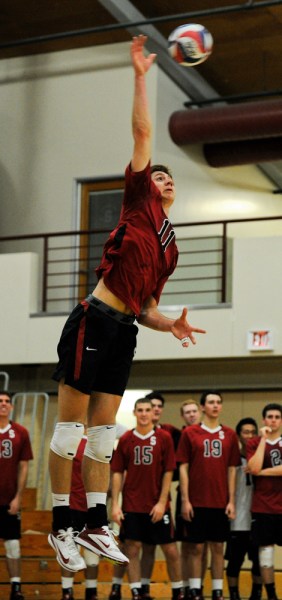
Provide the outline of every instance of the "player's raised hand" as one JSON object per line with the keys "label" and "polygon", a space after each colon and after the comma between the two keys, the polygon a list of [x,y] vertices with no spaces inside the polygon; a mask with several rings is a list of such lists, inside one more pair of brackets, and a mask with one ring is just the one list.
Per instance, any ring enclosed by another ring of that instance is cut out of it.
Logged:
{"label": "player's raised hand", "polygon": [[202,329],[194,327],[188,323],[187,319],[188,309],[184,307],[182,313],[179,318],[175,320],[171,328],[173,335],[181,341],[183,347],[189,347],[189,340],[194,344],[196,344],[196,340],[194,334],[195,333],[199,333],[203,334],[207,332]]}
{"label": "player's raised hand", "polygon": [[147,36],[140,35],[133,38],[131,45],[131,54],[132,62],[136,75],[144,75],[148,71],[156,57],[156,54],[150,54],[146,56],[144,53],[144,47],[147,40]]}

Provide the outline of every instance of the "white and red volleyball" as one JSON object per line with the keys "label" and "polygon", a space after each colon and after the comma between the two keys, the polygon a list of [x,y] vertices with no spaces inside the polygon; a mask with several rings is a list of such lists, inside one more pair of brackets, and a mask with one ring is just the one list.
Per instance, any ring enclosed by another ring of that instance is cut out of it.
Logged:
{"label": "white and red volleyball", "polygon": [[168,50],[174,60],[181,65],[184,66],[190,67],[198,65],[206,60],[211,54],[213,47],[213,39],[211,34],[205,27],[200,24],[187,24],[178,27],[171,33],[168,39]]}

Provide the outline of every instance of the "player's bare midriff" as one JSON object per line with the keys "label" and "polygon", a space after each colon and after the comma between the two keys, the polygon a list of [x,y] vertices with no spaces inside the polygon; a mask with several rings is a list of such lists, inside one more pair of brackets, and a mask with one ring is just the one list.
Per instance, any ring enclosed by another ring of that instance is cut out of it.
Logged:
{"label": "player's bare midriff", "polygon": [[94,289],[92,293],[93,296],[99,299],[111,307],[125,314],[134,315],[133,311],[116,296],[107,288],[102,277],[98,282],[97,286]]}

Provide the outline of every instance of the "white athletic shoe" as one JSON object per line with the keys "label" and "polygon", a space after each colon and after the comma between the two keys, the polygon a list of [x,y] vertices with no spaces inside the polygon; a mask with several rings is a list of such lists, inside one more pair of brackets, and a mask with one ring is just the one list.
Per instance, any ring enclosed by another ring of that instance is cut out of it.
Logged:
{"label": "white athletic shoe", "polygon": [[129,560],[120,550],[114,535],[112,531],[109,530],[108,526],[102,526],[104,527],[93,529],[84,528],[76,537],[74,541],[78,544],[94,552],[94,553],[107,559],[111,562],[115,564],[128,565]]}
{"label": "white athletic shoe", "polygon": [[48,541],[49,543],[55,551],[57,560],[61,567],[75,572],[82,569],[86,568],[85,562],[83,558],[80,554],[75,542],[74,532],[72,526],[66,529],[68,530],[61,529],[57,532],[53,532],[48,535]]}

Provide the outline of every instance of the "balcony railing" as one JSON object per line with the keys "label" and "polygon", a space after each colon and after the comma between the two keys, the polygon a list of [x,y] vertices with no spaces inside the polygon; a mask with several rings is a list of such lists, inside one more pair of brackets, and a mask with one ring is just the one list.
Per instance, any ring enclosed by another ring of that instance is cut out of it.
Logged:
{"label": "balcony railing", "polygon": [[[240,235],[271,235],[276,221],[275,235],[282,235],[282,216],[188,223],[174,225],[179,251],[179,261],[176,269],[164,288],[160,304],[164,307],[184,305],[219,305],[232,301],[231,279],[233,238],[237,236],[232,227],[240,228]],[[94,288],[96,282],[95,267],[99,264],[104,243],[109,231],[96,229],[16,236],[0,237],[0,253],[23,252],[35,252],[39,257],[39,272],[38,291],[39,301],[38,312],[49,314],[67,313],[75,304]]]}

